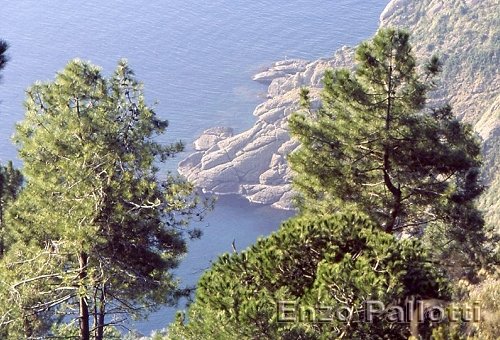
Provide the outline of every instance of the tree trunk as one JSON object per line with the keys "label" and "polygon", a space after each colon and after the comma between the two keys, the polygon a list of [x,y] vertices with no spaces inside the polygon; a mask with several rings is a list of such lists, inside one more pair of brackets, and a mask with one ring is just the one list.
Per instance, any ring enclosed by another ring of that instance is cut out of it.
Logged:
{"label": "tree trunk", "polygon": [[96,340],[103,340],[104,338],[104,326],[105,318],[106,296],[106,287],[104,283],[101,289],[101,293],[99,299],[99,309],[97,317],[96,330]]}
{"label": "tree trunk", "polygon": [[32,315],[30,318],[29,314],[27,314],[24,312],[23,311],[22,317],[23,321],[23,325],[24,335],[26,338],[26,339],[30,339],[32,338],[34,334],[33,330],[33,326],[32,326],[34,321]]}
{"label": "tree trunk", "polygon": [[[80,340],[90,340],[89,314],[89,310],[88,303],[86,296],[82,295],[79,298],[80,325]],[[87,276],[87,272],[88,256],[85,252],[81,252],[79,255],[80,274],[79,275],[80,285],[83,285],[85,280]]]}
{"label": "tree trunk", "polygon": [[[399,185],[397,186],[393,183],[390,175],[392,166],[390,158],[393,151],[389,145],[389,139],[384,142],[384,162],[383,167],[384,183],[386,187],[393,196],[392,202],[392,206],[390,214],[390,220],[386,222],[385,229],[387,233],[392,233],[395,226],[401,210],[401,191]],[[387,80],[387,102],[385,122],[385,131],[388,136],[391,129],[392,113],[393,96],[392,95],[393,91],[392,72],[393,74],[392,58],[391,56]]]}

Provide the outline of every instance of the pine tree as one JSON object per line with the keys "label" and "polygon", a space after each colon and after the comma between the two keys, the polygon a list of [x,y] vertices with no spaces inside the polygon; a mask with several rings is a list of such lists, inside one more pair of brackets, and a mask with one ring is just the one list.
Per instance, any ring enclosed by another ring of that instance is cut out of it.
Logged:
{"label": "pine tree", "polygon": [[[298,194],[298,204],[302,213],[325,215],[349,206],[369,214],[387,233],[420,233],[425,226],[439,225],[447,242],[453,243],[475,261],[484,240],[483,219],[473,203],[483,190],[479,181],[480,145],[470,126],[459,122],[453,115],[450,107],[429,108],[426,104],[429,91],[436,87],[435,77],[442,67],[436,56],[419,68],[412,52],[409,34],[401,30],[381,29],[372,40],[361,44],[356,51],[356,65],[354,71],[343,69],[325,72],[322,107],[313,113],[307,108],[291,117],[289,125],[292,135],[300,141],[301,147],[288,158],[295,175],[294,184]],[[307,90],[303,90],[303,97],[307,103]]]}
{"label": "pine tree", "polygon": [[[449,291],[441,273],[431,262],[418,241],[409,239],[399,241],[393,236],[382,231],[368,218],[362,214],[345,212],[332,215],[326,218],[310,217],[294,218],[282,224],[279,230],[241,253],[222,255],[199,280],[195,301],[190,307],[185,321],[181,314],[168,331],[168,339],[343,339],[407,339],[410,334],[409,323],[391,322],[383,315],[378,315],[370,321],[365,318],[364,311],[368,300],[381,301],[385,306],[403,304],[405,298],[413,295],[449,299]],[[336,312],[346,308],[351,311],[348,319],[343,320]],[[279,301],[287,303],[287,316],[280,312]]]}
{"label": "pine tree", "polygon": [[[16,198],[22,183],[22,177],[19,171],[14,168],[12,163],[10,160],[5,167],[0,164],[0,261],[3,256],[5,251],[5,228],[4,215],[7,205]],[[6,65],[8,58],[6,52],[9,46],[6,42],[0,39],[0,72]]]}
{"label": "pine tree", "polygon": [[5,167],[0,164],[0,261],[4,254],[6,245],[5,244],[5,225],[4,218],[5,212],[9,204],[13,202],[17,197],[21,188],[23,180],[22,175],[20,171],[14,168],[13,164],[10,160]]}
{"label": "pine tree", "polygon": [[71,315],[76,307],[80,339],[103,339],[105,326],[116,321],[111,316],[125,313],[140,316],[164,303],[173,303],[182,292],[169,269],[175,268],[186,250],[185,233],[191,231],[188,222],[199,206],[199,200],[190,184],[173,174],[159,175],[158,161],[165,161],[183,149],[182,143],[162,144],[156,138],[167,129],[167,122],[160,119],[145,102],[142,89],[125,61],[121,61],[113,75],[108,79],[103,77],[99,68],[83,61],[73,60],[52,82],[34,84],[27,92],[25,119],[17,126],[15,138],[24,167],[23,171],[27,184],[18,199],[9,210],[9,231],[12,247],[5,270],[10,271],[10,291],[18,291],[9,297],[20,309],[9,321],[9,329],[36,337],[48,330],[42,326],[26,328],[26,324],[35,325],[31,320],[40,316],[47,319],[56,312]]}

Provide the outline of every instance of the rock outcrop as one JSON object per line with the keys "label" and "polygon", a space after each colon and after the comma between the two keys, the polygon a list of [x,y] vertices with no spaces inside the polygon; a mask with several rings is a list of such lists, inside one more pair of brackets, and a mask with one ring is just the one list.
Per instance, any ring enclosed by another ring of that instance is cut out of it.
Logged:
{"label": "rock outcrop", "polygon": [[206,130],[194,143],[195,152],[179,164],[179,172],[205,191],[218,194],[240,194],[252,202],[265,204],[284,209],[292,209],[291,175],[286,160],[287,155],[297,147],[297,143],[291,140],[288,132],[287,119],[298,107],[300,87],[306,86],[310,88],[313,105],[319,103],[319,92],[324,71],[330,68],[348,66],[352,59],[352,49],[344,48],[332,58],[308,62],[301,60],[287,60],[277,62],[268,69],[253,76],[254,80],[268,84],[267,100],[258,106],[253,113],[257,120],[251,129],[233,136],[228,129],[214,128]]}
{"label": "rock outcrop", "polygon": [[332,58],[308,62],[301,60],[287,60],[277,62],[268,69],[254,76],[253,80],[269,84],[267,100],[258,106],[253,113],[257,120],[251,129],[236,135],[224,128],[214,128],[206,130],[194,143],[195,152],[179,164],[179,172],[205,191],[218,194],[240,194],[252,202],[267,204],[284,209],[292,209],[291,175],[286,160],[287,155],[297,147],[297,143],[291,140],[288,132],[287,119],[298,107],[300,87],[307,86],[317,90],[310,91],[318,104],[318,95],[323,73],[328,68],[345,66],[352,51],[344,48]]}
{"label": "rock outcrop", "polygon": [[[329,68],[353,66],[353,50],[345,46],[331,58],[308,62],[301,60],[287,60],[277,62],[268,69],[254,76],[254,80],[268,84],[267,100],[255,109],[256,123],[251,129],[236,135],[224,128],[208,129],[195,143],[195,152],[179,164],[179,172],[206,191],[221,194],[240,194],[252,201],[292,210],[291,174],[286,161],[287,155],[298,146],[289,138],[287,127],[287,117],[298,108],[300,87],[308,86],[314,104],[319,104],[319,94],[324,71]],[[413,35],[415,50],[419,58],[428,58],[434,53],[438,54],[444,62],[442,81],[433,99],[436,104],[445,100],[451,103],[457,116],[464,121],[472,124],[489,147],[485,162],[498,169],[500,151],[491,150],[491,145],[500,145],[500,130],[498,56],[499,23],[494,11],[495,1],[455,0],[445,3],[441,0],[426,0],[420,1],[392,0],[380,16],[381,26],[391,26],[407,28]],[[489,182],[500,182],[498,172],[487,171]]]}
{"label": "rock outcrop", "polygon": [[288,75],[293,75],[301,71],[304,71],[309,61],[298,59],[292,59],[290,60],[285,60],[276,62],[269,68],[253,76],[252,79],[262,83],[269,84],[275,79],[285,77]]}

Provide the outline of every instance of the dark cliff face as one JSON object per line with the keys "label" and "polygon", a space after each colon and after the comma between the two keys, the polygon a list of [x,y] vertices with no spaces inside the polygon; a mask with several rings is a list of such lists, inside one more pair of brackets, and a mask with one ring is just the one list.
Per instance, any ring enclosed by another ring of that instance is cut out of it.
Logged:
{"label": "dark cliff face", "polygon": [[480,202],[488,223],[499,231],[500,217],[500,78],[498,71],[500,44],[500,19],[498,15],[498,2],[494,0],[452,0],[448,1],[434,0],[411,1],[405,0],[393,0],[381,16],[381,25],[407,28],[412,34],[416,53],[421,57],[429,57],[433,54],[440,56],[444,64],[439,90],[435,94],[435,102],[446,100],[452,105],[455,114],[462,120],[473,125],[474,129],[483,138],[484,172],[485,183],[488,187]]}

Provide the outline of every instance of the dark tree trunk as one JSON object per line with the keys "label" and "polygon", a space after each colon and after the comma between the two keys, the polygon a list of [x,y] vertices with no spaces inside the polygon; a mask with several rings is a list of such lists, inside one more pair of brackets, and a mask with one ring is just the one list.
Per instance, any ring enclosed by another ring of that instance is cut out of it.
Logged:
{"label": "dark tree trunk", "polygon": [[[90,340],[89,313],[89,309],[88,302],[85,296],[80,296],[79,299],[80,324],[80,340]],[[85,280],[87,276],[87,272],[88,256],[85,252],[81,252],[79,255],[80,274],[79,275],[80,284],[83,285]]]}
{"label": "dark tree trunk", "polygon": [[96,319],[97,320],[96,327],[96,340],[103,340],[104,338],[105,313],[106,303],[106,287],[104,283],[102,287],[100,290],[99,304],[99,308]]}
{"label": "dark tree trunk", "polygon": [[[386,222],[385,229],[387,233],[392,233],[401,211],[401,191],[399,185],[397,186],[393,183],[390,175],[392,167],[390,159],[393,151],[389,144],[390,140],[386,140],[384,147],[384,161],[383,168],[384,182],[387,189],[389,190],[393,197],[392,202],[392,206],[390,214],[390,220]],[[385,122],[385,130],[388,135],[391,128],[391,122],[393,118],[392,110],[393,108],[393,83],[392,79],[393,73],[392,59],[390,60],[391,64],[389,68],[387,83],[387,102]]]}

